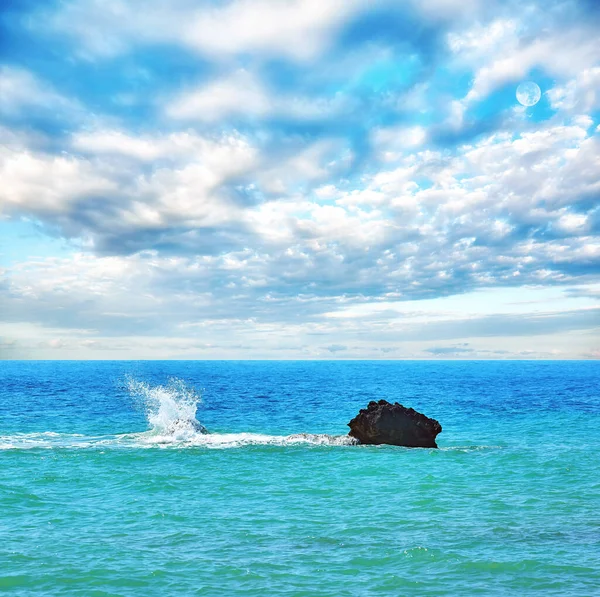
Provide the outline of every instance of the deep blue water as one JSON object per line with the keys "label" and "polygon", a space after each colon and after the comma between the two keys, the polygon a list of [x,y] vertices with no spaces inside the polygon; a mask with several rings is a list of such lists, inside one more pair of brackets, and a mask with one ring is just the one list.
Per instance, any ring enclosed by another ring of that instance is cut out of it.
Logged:
{"label": "deep blue water", "polygon": [[[600,476],[599,472],[600,366],[597,362],[404,362],[4,362],[0,365],[0,587],[14,594],[109,595],[595,595],[600,594]],[[345,445],[346,423],[371,400],[383,398],[403,403],[439,420],[443,427],[436,450]],[[198,398],[196,417],[212,432],[208,437],[168,428],[174,419],[194,412]]]}

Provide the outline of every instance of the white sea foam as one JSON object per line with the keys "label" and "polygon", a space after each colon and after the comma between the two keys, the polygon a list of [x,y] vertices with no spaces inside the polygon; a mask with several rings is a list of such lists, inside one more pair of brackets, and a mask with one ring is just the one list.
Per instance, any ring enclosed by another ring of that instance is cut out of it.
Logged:
{"label": "white sea foam", "polygon": [[[169,433],[168,428],[161,431],[154,429],[145,432],[113,435],[89,436],[78,434],[62,434],[51,432],[5,435],[0,436],[0,450],[59,449],[133,449],[145,448],[182,449],[225,449],[258,446],[288,447],[295,446],[351,446],[359,443],[353,438],[346,435],[313,434],[305,433],[286,435],[273,435],[254,433],[199,433],[190,428]],[[439,449],[438,453],[476,452],[502,449],[502,445],[472,445],[470,446],[444,446]],[[377,446],[377,448],[389,448],[389,446]]]}
{"label": "white sea foam", "polygon": [[178,447],[201,447],[212,449],[237,448],[247,446],[277,446],[282,447],[300,445],[329,446],[340,446],[353,445],[357,443],[355,439],[348,436],[337,436],[325,434],[296,434],[284,436],[253,433],[220,433],[198,434],[182,440],[169,435],[161,435],[141,434],[137,439],[142,443],[148,445],[159,445],[163,447],[173,446]]}
{"label": "white sea foam", "polygon": [[61,434],[53,432],[42,432],[40,433],[19,433],[11,435],[4,435],[0,436],[0,450],[50,449],[59,448],[86,448],[96,444],[100,441],[105,440],[106,436],[86,436],[79,434]]}
{"label": "white sea foam", "polygon": [[173,434],[149,432],[99,436],[87,436],[72,434],[40,433],[6,435],[0,437],[0,450],[59,449],[85,449],[94,448],[98,449],[123,448],[167,448],[176,449],[197,448],[216,449],[239,448],[249,446],[276,446],[281,447],[305,445],[320,446],[341,446],[354,445],[357,441],[348,436],[336,436],[324,434],[296,434],[284,436],[248,433],[205,434],[191,431],[186,433],[184,438],[180,433]]}

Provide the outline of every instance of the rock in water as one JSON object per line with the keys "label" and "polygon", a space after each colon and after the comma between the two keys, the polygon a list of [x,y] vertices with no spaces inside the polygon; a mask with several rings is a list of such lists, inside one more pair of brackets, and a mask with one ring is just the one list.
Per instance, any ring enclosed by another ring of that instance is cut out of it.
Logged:
{"label": "rock in water", "polygon": [[387,444],[408,447],[414,447],[437,448],[436,437],[442,430],[440,423],[410,408],[406,408],[398,403],[392,404],[383,399],[378,402],[372,400],[365,409],[361,409],[358,415],[348,423],[350,430],[349,435],[355,438],[362,444]]}

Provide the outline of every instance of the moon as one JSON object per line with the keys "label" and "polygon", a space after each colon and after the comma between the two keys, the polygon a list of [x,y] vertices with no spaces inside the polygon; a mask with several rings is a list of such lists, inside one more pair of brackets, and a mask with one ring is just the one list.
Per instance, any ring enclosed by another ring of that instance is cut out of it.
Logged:
{"label": "moon", "polygon": [[538,103],[541,97],[541,88],[534,82],[529,81],[521,83],[517,88],[516,95],[518,102],[524,106],[529,107]]}

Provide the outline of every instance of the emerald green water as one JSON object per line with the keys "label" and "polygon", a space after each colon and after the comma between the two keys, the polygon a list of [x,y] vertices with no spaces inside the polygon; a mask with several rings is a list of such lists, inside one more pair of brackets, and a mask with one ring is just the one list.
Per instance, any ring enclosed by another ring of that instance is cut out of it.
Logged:
{"label": "emerald green water", "polygon": [[[365,595],[596,595],[600,593],[600,512],[598,364],[585,363],[1,363],[0,490],[0,589],[15,595]],[[440,450],[345,445],[346,422],[374,396],[399,400],[441,420]],[[164,431],[169,419],[191,407],[202,389],[203,402],[195,415],[213,432],[208,436]],[[127,381],[132,376],[147,383],[143,390]],[[170,375],[185,381],[168,384]]]}

